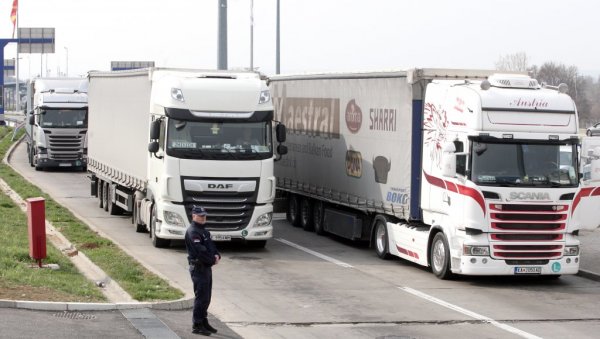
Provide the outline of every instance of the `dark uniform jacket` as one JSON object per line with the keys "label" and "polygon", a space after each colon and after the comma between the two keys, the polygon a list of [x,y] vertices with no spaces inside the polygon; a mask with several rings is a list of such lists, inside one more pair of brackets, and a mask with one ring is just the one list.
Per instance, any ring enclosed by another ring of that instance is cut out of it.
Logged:
{"label": "dark uniform jacket", "polygon": [[204,228],[205,227],[192,221],[191,225],[188,228],[185,235],[185,242],[188,255],[188,261],[191,265],[195,265],[199,267],[212,267],[215,263],[215,255],[221,257],[214,243],[211,239],[210,232]]}

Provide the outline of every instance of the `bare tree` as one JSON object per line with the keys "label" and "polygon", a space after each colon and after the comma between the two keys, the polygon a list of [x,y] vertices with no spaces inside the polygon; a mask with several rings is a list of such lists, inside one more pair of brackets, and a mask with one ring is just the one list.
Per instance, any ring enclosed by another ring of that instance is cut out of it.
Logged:
{"label": "bare tree", "polygon": [[499,60],[495,64],[496,70],[503,71],[524,72],[528,71],[529,65],[528,66],[529,61],[527,56],[525,52],[518,52],[518,53],[503,55],[505,56],[500,56]]}
{"label": "bare tree", "polygon": [[540,82],[544,84],[555,86],[565,83],[569,87],[568,94],[574,99],[579,113],[580,123],[582,127],[588,126],[590,121],[594,120],[592,109],[592,105],[589,99],[592,95],[589,95],[590,87],[593,83],[592,79],[579,75],[577,66],[568,66],[552,62],[545,62],[541,67],[534,66],[530,69],[530,73]]}

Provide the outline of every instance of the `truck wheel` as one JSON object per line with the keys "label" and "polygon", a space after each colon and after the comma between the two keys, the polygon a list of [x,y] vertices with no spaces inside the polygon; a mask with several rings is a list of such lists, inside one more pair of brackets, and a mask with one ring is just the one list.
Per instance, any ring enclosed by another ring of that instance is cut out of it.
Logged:
{"label": "truck wheel", "polygon": [[33,167],[34,167],[33,158],[33,152],[32,148],[28,146],[27,150],[28,154],[28,158],[30,166]]}
{"label": "truck wheel", "polygon": [[157,210],[155,205],[152,210],[151,220],[150,235],[153,246],[157,248],[164,248],[169,246],[170,244],[170,240],[157,237],[155,233],[156,233],[156,228],[157,216],[156,218]]}
{"label": "truck wheel", "polygon": [[324,221],[324,206],[323,202],[318,200],[314,200],[313,203],[312,211],[313,217],[313,227],[316,234],[321,235],[323,235],[327,232],[325,232],[323,223]]}
{"label": "truck wheel", "polygon": [[108,211],[109,199],[109,187],[110,185],[106,182],[104,182],[103,185],[103,192],[102,196],[103,200],[103,209],[106,211]]}
{"label": "truck wheel", "polygon": [[430,250],[430,258],[431,268],[434,275],[439,278],[444,280],[449,279],[452,275],[450,268],[450,255],[448,243],[446,238],[443,232],[438,232],[434,237]]}
{"label": "truck wheel", "polygon": [[389,248],[389,240],[387,230],[387,226],[385,220],[380,219],[376,219],[374,227],[374,246],[377,254],[379,258],[384,259],[390,259]]}
{"label": "truck wheel", "polygon": [[114,203],[112,202],[112,198],[115,194],[115,190],[114,186],[109,184],[108,197],[108,211],[110,215],[117,215],[121,214],[121,208]]}
{"label": "truck wheel", "polygon": [[308,198],[302,198],[301,202],[300,203],[300,226],[306,231],[312,231],[313,229],[313,212],[311,202],[312,201]]}
{"label": "truck wheel", "polygon": [[297,195],[293,194],[291,194],[288,198],[288,204],[287,213],[286,215],[287,219],[292,225],[297,227],[300,226],[300,212],[299,199]]}
{"label": "truck wheel", "polygon": [[138,218],[139,211],[138,210],[138,204],[137,200],[134,200],[132,215],[132,223],[134,224],[136,232],[139,233],[143,233],[147,231],[146,225],[139,223],[140,218]]}
{"label": "truck wheel", "polygon": [[104,207],[103,202],[104,197],[103,196],[103,181],[99,179],[98,178],[97,185],[97,190],[98,204],[99,208],[103,208]]}

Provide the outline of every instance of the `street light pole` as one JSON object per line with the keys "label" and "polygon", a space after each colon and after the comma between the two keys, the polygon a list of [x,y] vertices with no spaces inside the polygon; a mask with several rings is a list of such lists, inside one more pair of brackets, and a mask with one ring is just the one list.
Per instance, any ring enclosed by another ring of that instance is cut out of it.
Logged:
{"label": "street light pole", "polygon": [[70,76],[69,75],[68,69],[69,63],[69,55],[68,51],[69,52],[67,47],[64,47],[64,48],[66,51],[66,77]]}

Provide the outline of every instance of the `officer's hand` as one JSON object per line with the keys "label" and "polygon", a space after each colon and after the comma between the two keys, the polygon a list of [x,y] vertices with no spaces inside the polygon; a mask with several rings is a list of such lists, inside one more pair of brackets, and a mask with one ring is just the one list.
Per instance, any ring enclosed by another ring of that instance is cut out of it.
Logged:
{"label": "officer's hand", "polygon": [[218,264],[220,260],[220,256],[219,255],[215,255],[215,261],[214,265]]}

